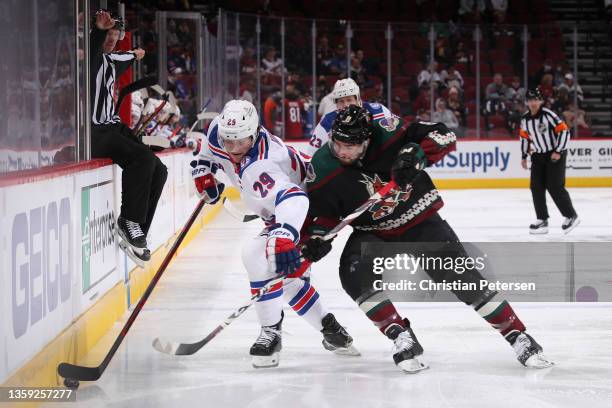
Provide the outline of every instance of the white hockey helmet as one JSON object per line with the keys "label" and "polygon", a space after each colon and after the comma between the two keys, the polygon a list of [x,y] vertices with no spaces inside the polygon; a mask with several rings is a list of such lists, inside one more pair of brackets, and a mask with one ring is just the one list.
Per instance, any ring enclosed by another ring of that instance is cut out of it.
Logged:
{"label": "white hockey helmet", "polygon": [[351,78],[347,78],[345,79],[341,79],[336,82],[333,89],[332,94],[335,103],[337,99],[348,96],[355,96],[359,105],[361,105],[360,89],[357,83]]}
{"label": "white hockey helmet", "polygon": [[259,125],[259,117],[255,107],[252,103],[244,100],[231,100],[225,104],[219,118],[218,127],[218,134],[222,139],[235,140],[245,139],[252,136],[255,139]]}

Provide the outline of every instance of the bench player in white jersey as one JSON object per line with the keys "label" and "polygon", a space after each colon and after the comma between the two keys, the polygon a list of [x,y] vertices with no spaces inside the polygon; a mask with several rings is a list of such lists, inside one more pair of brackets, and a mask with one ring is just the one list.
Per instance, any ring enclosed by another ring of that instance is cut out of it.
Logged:
{"label": "bench player in white jersey", "polygon": [[287,276],[254,304],[262,328],[259,337],[250,349],[253,367],[277,367],[282,346],[281,337],[282,309],[284,301],[312,326],[323,334],[323,347],[338,354],[359,355],[346,331],[325,308],[318,293],[307,278],[299,277],[308,265],[300,260],[301,255],[296,246],[299,240],[299,234],[310,203],[302,186],[306,175],[305,157],[260,126],[257,111],[249,101],[233,100],[227,103],[222,112],[210,125],[208,134],[195,158],[191,163],[193,176],[198,194],[211,204],[219,200],[224,187],[214,176],[218,170],[223,171],[234,186],[240,190],[241,197],[249,210],[260,216],[266,226],[260,234],[243,247],[242,254],[243,262],[248,273],[252,293],[256,293],[261,287],[281,275]]}
{"label": "bench player in white jersey", "polygon": [[333,123],[339,111],[351,105],[356,105],[364,107],[371,115],[373,121],[376,122],[393,116],[389,109],[380,103],[368,102],[362,102],[360,95],[360,89],[357,83],[351,78],[337,80],[333,89],[332,94],[337,110],[328,113],[323,116],[311,135],[308,146],[304,148],[304,151],[311,156],[322,146],[329,140],[329,133]]}

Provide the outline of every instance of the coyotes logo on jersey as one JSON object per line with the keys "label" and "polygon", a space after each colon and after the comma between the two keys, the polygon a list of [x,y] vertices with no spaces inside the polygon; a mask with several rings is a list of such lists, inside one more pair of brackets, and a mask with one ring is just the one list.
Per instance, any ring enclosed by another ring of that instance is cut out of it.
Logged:
{"label": "coyotes logo on jersey", "polygon": [[[411,193],[411,189],[407,191],[400,190],[399,188],[393,188],[386,197],[380,200],[370,207],[369,211],[372,215],[372,220],[378,220],[392,213],[401,201],[407,201],[410,197]],[[387,183],[381,180],[378,175],[371,177],[363,173],[364,180],[360,180],[361,183],[365,184],[370,196],[374,194],[386,185]]]}

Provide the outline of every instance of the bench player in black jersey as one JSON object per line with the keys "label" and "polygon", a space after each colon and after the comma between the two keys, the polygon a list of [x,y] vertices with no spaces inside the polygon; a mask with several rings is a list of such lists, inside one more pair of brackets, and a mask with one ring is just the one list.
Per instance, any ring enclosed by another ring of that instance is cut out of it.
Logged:
{"label": "bench player in black jersey", "polygon": [[[351,213],[379,189],[393,178],[399,187],[352,222],[353,231],[344,248],[340,261],[339,273],[343,288],[381,332],[394,341],[394,362],[405,372],[416,372],[428,367],[416,358],[424,352],[407,319],[403,319],[383,291],[374,289],[373,282],[381,277],[373,273],[372,259],[361,255],[361,243],[383,242],[442,243],[434,250],[426,250],[424,256],[466,257],[467,254],[454,231],[437,213],[443,202],[430,177],[423,169],[430,166],[455,149],[456,136],[442,123],[417,122],[409,124],[396,116],[374,123],[366,109],[353,105],[340,112],[332,127],[330,141],[315,153],[311,163],[311,179],[307,185],[310,204],[307,221],[303,229],[303,256],[316,263],[331,250],[331,243],[320,239],[344,217]],[[508,302],[500,298],[497,292],[485,289],[473,291],[458,290],[453,292],[461,301],[471,306],[512,345],[520,362],[525,366],[543,368],[553,364],[542,354],[542,347],[525,332],[525,327]],[[459,275],[462,282],[480,282],[483,278],[476,268],[468,269],[461,275],[432,267],[425,272],[436,282],[458,280]]]}

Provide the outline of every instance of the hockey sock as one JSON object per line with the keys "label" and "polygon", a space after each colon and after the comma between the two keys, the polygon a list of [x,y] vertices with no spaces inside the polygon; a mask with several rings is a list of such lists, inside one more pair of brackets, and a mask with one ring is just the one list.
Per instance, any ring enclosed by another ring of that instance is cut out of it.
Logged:
{"label": "hockey sock", "polygon": [[297,314],[303,318],[314,328],[319,332],[323,327],[321,321],[328,312],[319,298],[319,294],[314,287],[307,280],[300,278],[295,279],[288,279],[284,281],[284,297],[288,304]]}
{"label": "hockey sock", "polygon": [[380,331],[384,334],[388,327],[393,324],[397,324],[405,328],[405,324],[392,303],[382,292],[377,292],[360,303],[359,306],[361,309]]}
{"label": "hockey sock", "polygon": [[481,317],[482,317],[508,341],[512,344],[519,333],[526,330],[525,326],[518,317],[510,305],[506,300],[500,301],[502,302],[490,300],[479,305],[474,308]]}
{"label": "hockey sock", "polygon": [[[269,291],[256,302],[254,306],[259,319],[260,324],[263,326],[271,326],[275,324],[280,320],[283,306],[283,283],[280,282],[272,286],[273,287]],[[271,279],[260,281],[250,281],[251,290],[251,294],[256,294],[260,288],[264,287]]]}

